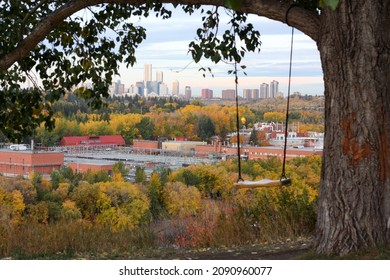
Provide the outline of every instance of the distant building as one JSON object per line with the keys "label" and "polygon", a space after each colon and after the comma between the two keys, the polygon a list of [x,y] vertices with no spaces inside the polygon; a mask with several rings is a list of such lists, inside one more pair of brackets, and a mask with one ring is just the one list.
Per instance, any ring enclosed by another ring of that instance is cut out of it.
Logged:
{"label": "distant building", "polygon": [[262,83],[260,86],[260,98],[263,99],[269,98],[269,85],[265,83]]}
{"label": "distant building", "polygon": [[227,90],[222,90],[222,99],[227,99],[232,100],[230,99],[235,99],[235,97],[236,93],[234,89],[225,89]]}
{"label": "distant building", "polygon": [[186,155],[191,156],[195,155],[196,146],[201,145],[206,145],[207,143],[208,142],[194,141],[164,141],[166,142],[162,142],[162,144],[161,148],[164,153],[178,153]]}
{"label": "distant building", "polygon": [[145,64],[144,67],[144,81],[145,85],[147,83],[145,82],[152,81],[152,64]]}
{"label": "distant building", "polygon": [[120,82],[122,81],[118,80],[117,82],[112,84],[109,88],[109,94],[112,96],[123,95],[125,91],[125,85]]}
{"label": "distant building", "polygon": [[138,140],[134,139],[133,144],[133,152],[138,154],[139,153],[147,153],[155,152],[158,150],[156,149],[161,149],[161,143],[160,141],[144,140]]}
{"label": "distant building", "polygon": [[146,83],[145,96],[147,96],[152,93],[158,94],[159,90],[159,83],[156,81],[149,81],[147,82]]}
{"label": "distant building", "polygon": [[213,97],[213,90],[209,89],[202,89],[201,92],[201,98],[204,99],[212,99]]}
{"label": "distant building", "polygon": [[[260,159],[266,159],[270,157],[276,157],[283,160],[284,155],[284,151],[278,147],[259,147],[247,146],[240,149],[241,156],[247,156],[247,158],[251,160]],[[237,158],[237,147],[220,145],[197,145],[195,148],[195,154],[199,155],[203,154],[218,153],[223,157],[228,158]],[[298,157],[303,157],[315,155],[322,155],[322,150],[306,149],[292,149],[290,148],[286,150],[286,159],[289,160]]]}
{"label": "distant building", "polygon": [[89,172],[87,171],[92,171],[94,172],[104,170],[110,175],[112,174],[113,168],[114,163],[112,163],[105,161],[88,160],[82,159],[77,159],[77,161],[75,162],[71,162],[67,163],[67,166],[72,169],[73,172],[84,173]]}
{"label": "distant building", "polygon": [[172,95],[175,96],[179,96],[179,81],[175,80],[172,84]]}
{"label": "distant building", "polygon": [[79,146],[108,145],[116,145],[121,146],[125,145],[125,141],[123,137],[120,135],[107,135],[105,136],[67,136],[63,137],[59,144],[62,146]]}
{"label": "distant building", "polygon": [[259,89],[243,89],[243,98],[249,100],[255,100],[259,99]]}
{"label": "distant building", "polygon": [[274,80],[270,83],[269,98],[276,98],[277,94],[279,90],[278,88],[279,84],[279,82]]}
{"label": "distant building", "polygon": [[163,83],[163,72],[161,71],[157,71],[156,74],[156,81],[159,83]]}
{"label": "distant building", "polygon": [[26,176],[33,172],[37,172],[41,175],[50,175],[51,172],[56,169],[59,169],[64,166],[64,152],[37,152],[29,150],[20,151],[6,150],[0,150],[0,173],[6,176],[10,176],[14,177],[19,175]]}
{"label": "distant building", "polygon": [[119,95],[123,95],[125,91],[125,85],[121,83],[120,82],[119,80],[117,85],[116,92],[117,90],[116,94]]}
{"label": "distant building", "polygon": [[188,100],[190,100],[192,95],[191,87],[190,86],[186,86],[185,89],[184,98]]}
{"label": "distant building", "polygon": [[136,90],[137,91],[133,92],[139,95],[142,96],[144,92],[144,82],[140,81],[135,84]]}
{"label": "distant building", "polygon": [[162,96],[167,96],[169,95],[168,86],[164,83],[160,83],[159,86],[159,95]]}

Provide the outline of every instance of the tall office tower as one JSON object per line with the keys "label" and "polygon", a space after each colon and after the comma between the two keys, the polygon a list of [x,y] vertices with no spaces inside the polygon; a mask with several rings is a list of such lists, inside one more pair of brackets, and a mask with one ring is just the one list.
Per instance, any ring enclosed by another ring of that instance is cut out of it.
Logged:
{"label": "tall office tower", "polygon": [[179,96],[179,81],[175,80],[172,84],[172,95],[175,96]]}
{"label": "tall office tower", "polygon": [[113,91],[112,95],[122,95],[124,92],[124,83],[123,85],[119,79],[116,83],[114,83],[113,87]]}
{"label": "tall office tower", "polygon": [[270,83],[270,93],[269,98],[274,98],[276,97],[278,92],[278,88],[279,82],[274,80]]}
{"label": "tall office tower", "polygon": [[129,89],[128,93],[130,94],[134,94],[138,93],[138,89],[136,85],[132,84]]}
{"label": "tall office tower", "polygon": [[162,96],[169,96],[168,90],[168,86],[164,83],[160,83],[159,86],[159,95]]}
{"label": "tall office tower", "polygon": [[262,83],[260,86],[260,98],[263,99],[268,98],[269,96],[269,85],[265,83]]}
{"label": "tall office tower", "polygon": [[118,85],[118,90],[117,94],[119,95],[123,95],[125,91],[125,85],[121,83]]}
{"label": "tall office tower", "polygon": [[146,86],[146,82],[151,81],[152,81],[152,64],[145,64],[144,67],[144,82]]}
{"label": "tall office tower", "polygon": [[144,82],[140,81],[141,82],[137,82],[136,85],[137,91],[135,92],[141,96],[143,96],[144,90]]}
{"label": "tall office tower", "polygon": [[222,90],[222,99],[235,99],[235,90],[233,89],[225,89],[227,90]]}
{"label": "tall office tower", "polygon": [[159,89],[159,83],[155,81],[147,81],[145,87],[144,92],[149,95],[149,94],[153,93],[157,95],[158,95]]}
{"label": "tall office tower", "polygon": [[156,81],[159,83],[163,83],[163,72],[161,71],[157,71],[156,74]]}
{"label": "tall office tower", "polygon": [[209,89],[202,89],[201,92],[201,98],[204,99],[212,99],[213,97],[213,90]]}
{"label": "tall office tower", "polygon": [[186,86],[185,88],[185,92],[184,97],[185,99],[190,100],[191,98],[192,93],[191,88],[190,86]]}

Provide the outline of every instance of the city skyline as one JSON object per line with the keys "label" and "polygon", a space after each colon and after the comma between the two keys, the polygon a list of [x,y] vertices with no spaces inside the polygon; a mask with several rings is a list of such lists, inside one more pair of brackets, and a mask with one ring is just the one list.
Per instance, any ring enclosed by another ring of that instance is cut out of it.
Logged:
{"label": "city skyline", "polygon": [[[197,28],[201,27],[201,17],[197,12],[190,17],[179,10],[174,10],[172,18],[167,20],[152,17],[148,18],[139,18],[136,24],[145,27],[147,31],[147,38],[136,51],[137,62],[134,66],[128,68],[123,65],[119,68],[120,77],[113,80],[121,79],[128,86],[144,79],[144,64],[152,64],[154,70],[164,72],[164,83],[168,85],[170,93],[172,84],[176,79],[180,84],[180,93],[184,94],[185,85],[191,87],[193,96],[200,96],[202,87],[213,89],[215,95],[220,95],[223,89],[235,88],[234,77],[227,73],[233,66],[222,63],[216,65],[209,61],[203,59],[197,64],[192,61],[192,57],[188,53],[188,45],[195,37]],[[246,88],[258,88],[263,83],[269,83],[274,80],[279,81],[279,91],[287,94],[289,56],[291,35],[291,28],[284,24],[256,16],[249,16],[249,20],[261,33],[262,46],[260,53],[248,53],[241,64],[246,65],[246,76],[240,71],[239,76],[239,92]],[[292,72],[291,92],[299,91],[303,94],[323,95],[323,77],[319,55],[315,42],[301,32],[295,30]],[[211,67],[214,77],[207,73],[205,79],[198,69],[202,67]],[[221,24],[228,21],[227,16],[221,15]]]}
{"label": "city skyline", "polygon": [[[155,96],[162,96],[160,97],[172,96],[181,97],[185,99],[197,98],[206,99],[220,98],[225,99],[235,99],[235,89],[227,88],[222,89],[220,93],[214,94],[214,89],[205,88],[201,88],[200,93],[193,96],[191,86],[184,86],[184,91],[180,89],[180,82],[176,80],[172,82],[172,88],[170,91],[167,84],[164,83],[163,78],[163,71],[156,71],[156,79],[152,80],[153,73],[151,72],[152,64],[144,64],[144,80],[135,83],[127,87],[119,80],[112,84],[110,88],[110,94],[116,96],[138,94],[146,97]],[[237,92],[240,98],[251,100],[285,97],[284,93],[279,91],[279,81],[274,80],[269,83],[271,84],[263,83],[256,88],[243,88],[241,93]]]}
{"label": "city skyline", "polygon": [[[172,88],[170,92],[168,85],[164,83],[163,77],[164,75],[163,71],[156,70],[155,80],[153,80],[153,64],[144,64],[144,79],[131,85],[126,88],[124,84],[119,80],[111,85],[110,90],[110,95],[115,95],[138,94],[146,97],[151,96],[174,96],[183,97],[188,100],[192,97],[200,97],[204,99],[220,98],[225,99],[233,99],[230,97],[226,97],[232,95],[231,90],[235,93],[235,89],[227,89],[225,88],[221,90],[220,94],[214,94],[214,89],[202,88],[199,94],[192,95],[192,91],[191,86],[184,86],[184,93],[180,88],[180,82],[175,79],[172,83]],[[269,84],[264,82],[257,88],[246,88],[242,89],[242,94],[238,93],[241,98],[248,99],[264,99],[269,98],[284,97],[284,93],[279,91],[279,82],[273,79]]]}

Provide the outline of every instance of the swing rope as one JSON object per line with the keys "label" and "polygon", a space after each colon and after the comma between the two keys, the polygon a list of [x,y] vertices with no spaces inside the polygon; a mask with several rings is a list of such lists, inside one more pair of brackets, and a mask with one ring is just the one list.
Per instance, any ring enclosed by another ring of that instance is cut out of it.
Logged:
{"label": "swing rope", "polygon": [[291,36],[290,53],[289,68],[288,83],[287,100],[286,113],[285,124],[286,122],[285,128],[284,141],[283,160],[282,169],[281,180],[286,179],[285,171],[286,159],[287,144],[288,132],[289,112],[290,102],[290,90],[291,86],[292,66],[293,45],[294,32],[294,28],[292,26]]}
{"label": "swing rope", "polygon": [[[291,183],[291,179],[286,177],[286,159],[288,131],[289,112],[290,102],[290,92],[291,86],[292,66],[293,44],[294,33],[294,29],[292,26],[291,37],[290,52],[289,67],[288,82],[287,101],[285,122],[286,122],[285,128],[284,139],[283,159],[281,176],[280,181],[280,185],[287,185]],[[237,61],[235,60],[234,64],[235,84],[236,100],[235,98],[236,108],[236,118],[237,140],[237,147],[238,169],[238,177],[237,184],[244,181],[242,177],[241,164],[240,134],[239,112],[238,99],[238,82]],[[262,185],[275,186],[275,183],[270,180],[264,180],[264,182],[258,183],[253,182],[253,185]],[[291,6],[288,10],[286,14],[286,23],[287,21],[287,15],[289,11],[293,6]],[[248,183],[241,185],[245,187],[250,184]],[[236,47],[236,41],[235,44]]]}
{"label": "swing rope", "polygon": [[237,147],[238,167],[238,178],[237,182],[242,181],[243,181],[241,169],[241,161],[240,142],[240,129],[239,116],[238,97],[238,81],[237,66],[237,62],[236,59],[234,64],[235,82],[235,89],[236,117],[237,140]]}

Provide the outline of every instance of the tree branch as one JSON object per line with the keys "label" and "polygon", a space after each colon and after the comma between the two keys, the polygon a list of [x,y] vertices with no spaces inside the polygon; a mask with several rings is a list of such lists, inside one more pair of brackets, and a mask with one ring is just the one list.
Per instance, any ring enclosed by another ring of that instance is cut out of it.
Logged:
{"label": "tree branch", "polygon": [[48,1],[46,0],[40,0],[42,1],[38,2],[36,6],[31,8],[27,14],[26,14],[21,23],[20,29],[19,32],[20,41],[23,40],[23,34],[25,27],[25,25],[27,21],[31,16],[34,13],[46,2]]}
{"label": "tree branch", "polygon": [[[16,62],[26,57],[29,53],[39,42],[43,41],[45,37],[68,17],[81,10],[88,7],[106,3],[118,3],[136,5],[141,5],[147,3],[147,0],[71,0],[39,22],[30,34],[21,41],[14,50],[0,57],[0,71],[5,71]],[[289,9],[290,5],[282,1],[272,0],[245,0],[239,10],[239,12],[260,15],[286,24],[286,14]],[[311,11],[298,7],[294,7],[289,11],[288,18],[288,24],[300,30],[316,41],[319,27],[319,15]],[[224,0],[163,0],[162,2],[166,3],[190,5],[194,5],[198,4],[203,5],[224,6]]]}

